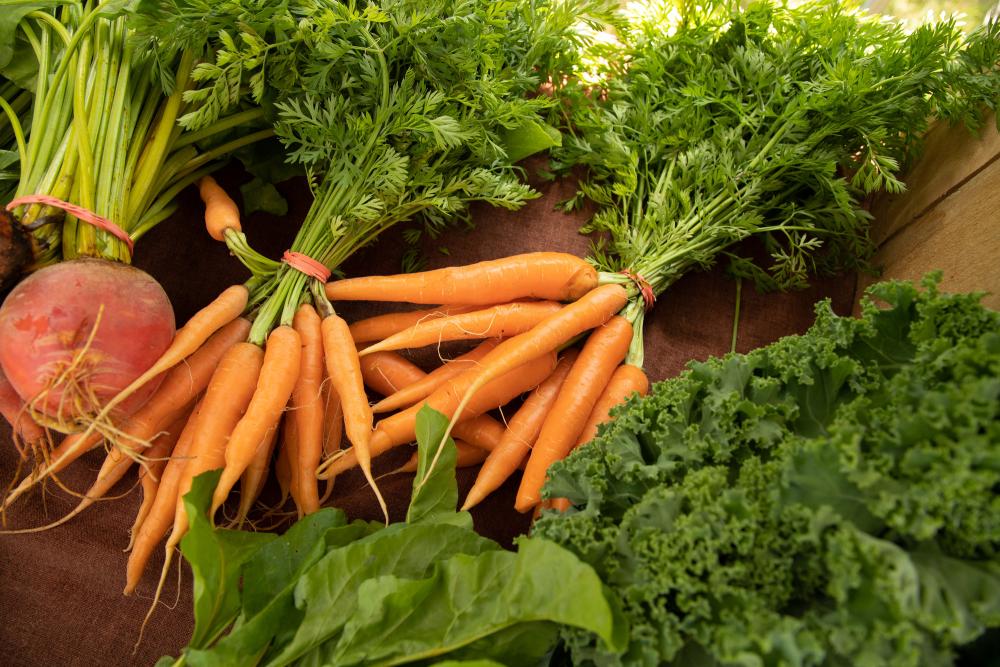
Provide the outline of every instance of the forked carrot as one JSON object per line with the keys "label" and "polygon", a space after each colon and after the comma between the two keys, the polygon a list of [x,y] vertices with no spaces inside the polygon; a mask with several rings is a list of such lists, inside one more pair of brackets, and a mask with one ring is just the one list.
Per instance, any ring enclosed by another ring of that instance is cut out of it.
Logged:
{"label": "forked carrot", "polygon": [[302,348],[300,370],[292,393],[290,405],[291,411],[290,417],[296,421],[298,437],[298,456],[296,460],[300,484],[301,509],[305,515],[319,510],[320,504],[318,485],[315,472],[323,456],[324,440],[324,399],[321,387],[325,374],[325,369],[320,317],[310,304],[302,304],[294,316],[293,326],[301,338]]}
{"label": "forked carrot", "polygon": [[575,447],[590,441],[597,435],[599,425],[610,420],[610,413],[611,409],[622,403],[635,392],[644,397],[650,388],[648,378],[642,368],[629,364],[623,364],[615,370],[603,392],[599,397],[577,441]]}
{"label": "forked carrot", "polygon": [[420,322],[436,318],[480,309],[480,306],[464,305],[447,305],[427,309],[390,313],[376,316],[357,321],[350,325],[350,329],[353,339],[357,345],[378,341],[395,334]]}
{"label": "forked carrot", "polygon": [[426,320],[363,349],[359,354],[363,356],[379,351],[418,348],[450,341],[510,337],[527,331],[562,308],[560,303],[553,301],[505,303],[480,310]]}
{"label": "forked carrot", "polygon": [[188,322],[176,332],[173,340],[168,348],[152,366],[107,403],[94,419],[94,424],[88,431],[96,428],[99,423],[107,418],[115,407],[148,382],[162,373],[171,369],[196,351],[217,331],[240,316],[248,304],[249,290],[243,285],[235,285],[226,289],[212,302],[193,315]]}
{"label": "forked carrot", "polygon": [[358,457],[359,464],[381,508],[387,524],[388,510],[371,472],[370,442],[372,435],[373,415],[365,392],[358,354],[346,321],[334,313],[330,313],[321,321],[324,352],[328,377],[339,398],[344,418],[344,426],[347,437]]}
{"label": "forked carrot", "polygon": [[198,184],[199,194],[205,206],[205,220],[206,228],[210,236],[217,241],[224,241],[226,228],[241,232],[240,213],[238,206],[223,188],[210,176],[206,175],[199,179]]}
{"label": "forked carrot", "polygon": [[386,351],[368,355],[359,359],[360,368],[365,386],[384,396],[388,396],[424,378],[427,374],[417,366],[397,353]]}
{"label": "forked carrot", "polygon": [[[455,427],[455,435],[475,445],[480,438],[470,427],[461,428],[468,422],[481,419],[482,413],[505,404],[525,392],[534,388],[550,374],[556,363],[554,351],[527,362],[488,384],[474,396],[465,413],[463,421]],[[449,391],[442,392],[433,402],[429,399],[383,419],[376,426],[370,441],[370,453],[373,458],[393,448],[413,441],[415,436],[416,415],[425,404],[447,415],[457,403],[463,390],[463,385],[456,385]],[[356,465],[354,448],[330,459],[321,466],[321,477],[335,475]],[[500,429],[493,434],[502,434],[502,427],[494,419],[488,418]]]}
{"label": "forked carrot", "polygon": [[522,513],[531,510],[541,499],[540,494],[549,467],[552,463],[565,457],[574,446],[596,402],[617,366],[624,359],[632,339],[632,326],[624,317],[613,317],[590,335],[568,374],[563,387],[547,415],[527,463],[515,501],[515,509]]}
{"label": "forked carrot", "polygon": [[518,299],[531,298],[565,301],[575,300],[597,286],[597,272],[584,260],[573,255],[555,252],[538,252],[512,256],[468,265],[400,275],[363,277],[334,281],[326,285],[326,296],[332,300],[396,301],[423,304],[464,304],[485,305],[510,302]]}
{"label": "forked carrot", "polygon": [[[450,436],[453,424],[461,419],[464,409],[482,387],[495,378],[505,374],[527,359],[531,359],[556,349],[580,334],[603,324],[624,307],[628,299],[628,292],[624,287],[614,284],[607,284],[592,290],[576,301],[565,306],[557,313],[542,322],[530,331],[505,341],[484,357],[479,366],[455,378],[454,382],[437,390],[427,399],[429,403],[440,393],[447,393],[450,386],[461,385],[466,387],[461,400],[452,412],[446,413],[450,420],[449,425],[442,437],[442,443]],[[433,469],[438,459],[437,455],[427,470],[428,475]],[[422,479],[417,481],[418,488],[424,483]]]}
{"label": "forked carrot", "polygon": [[556,399],[577,356],[577,350],[571,349],[562,355],[551,375],[535,389],[508,423],[498,447],[489,454],[465,500],[462,509],[466,510],[474,506],[503,484],[526,459],[539,434],[542,424]]}
{"label": "forked carrot", "polygon": [[[197,431],[180,474],[172,507],[158,507],[156,501],[144,524],[160,523],[158,516],[154,522],[154,511],[173,514],[173,526],[165,547],[165,559],[153,601],[140,629],[139,642],[146,624],[154,611],[172,561],[175,549],[188,528],[188,519],[182,497],[189,492],[195,476],[224,466],[227,440],[246,410],[254,393],[261,370],[264,354],[260,347],[251,343],[238,343],[228,350],[217,367],[207,388],[197,420]],[[133,553],[141,548],[144,554],[153,548],[145,543],[146,533],[141,530],[133,546]]]}
{"label": "forked carrot", "polygon": [[[208,384],[221,359],[231,347],[246,338],[251,324],[243,318],[236,318],[221,328],[206,340],[204,344],[180,364],[175,365],[166,375],[155,393],[128,421],[124,429],[116,435],[119,444],[131,452],[144,449],[149,438],[161,431],[178,418]],[[49,462],[38,474],[23,480],[4,500],[4,508],[39,481],[59,472],[99,442],[102,436],[95,432],[70,435],[53,451]],[[116,446],[110,453],[115,463],[120,458],[131,460],[126,451]]]}
{"label": "forked carrot", "polygon": [[278,428],[277,424],[270,429],[265,437],[265,445],[257,450],[252,461],[240,478],[240,500],[237,515],[234,521],[237,527],[241,527],[259,496],[265,484],[275,446],[277,440]]}
{"label": "forked carrot", "polygon": [[[224,449],[224,459],[225,465],[213,495],[209,516],[213,516],[253,460],[258,448],[266,447],[270,429],[276,426],[284,410],[287,406],[300,373],[302,352],[302,341],[298,332],[292,327],[281,325],[271,331],[267,338],[262,365],[255,381],[256,387],[246,410],[232,430]],[[321,448],[321,433],[317,428],[315,449]],[[300,451],[302,446],[302,432],[300,427],[299,434]],[[316,387],[316,399],[318,404],[318,381]]]}
{"label": "forked carrot", "polygon": [[[473,367],[490,351],[501,341],[496,338],[489,338],[468,353],[447,361],[420,379],[388,395],[382,400],[373,405],[373,412],[377,414],[407,407],[426,397],[445,382],[463,372]],[[367,359],[382,353],[377,353],[364,358]]]}

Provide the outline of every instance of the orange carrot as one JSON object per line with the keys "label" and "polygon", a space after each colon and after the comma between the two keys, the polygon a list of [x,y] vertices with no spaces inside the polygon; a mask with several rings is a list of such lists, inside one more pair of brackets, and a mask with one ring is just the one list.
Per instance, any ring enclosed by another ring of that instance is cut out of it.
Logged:
{"label": "orange carrot", "polygon": [[482,414],[457,423],[453,430],[455,437],[488,452],[492,451],[498,447],[504,431],[504,426],[488,414]]}
{"label": "orange carrot", "polygon": [[171,369],[196,351],[217,331],[240,316],[248,303],[249,291],[244,285],[235,285],[226,289],[212,302],[193,315],[187,323],[177,331],[169,347],[151,367],[107,403],[95,418],[95,424],[88,431],[94,429],[99,421],[107,418],[115,407],[148,382],[162,373]]}
{"label": "orange carrot", "polygon": [[[480,464],[485,460],[488,455],[487,451],[478,447],[469,444],[462,440],[455,439],[455,443],[457,450],[456,468],[461,468],[472,467]],[[417,471],[419,455],[415,450],[413,454],[407,462],[392,472],[395,473],[414,473]]]}
{"label": "orange carrot", "polygon": [[[302,341],[298,332],[292,327],[282,325],[277,327],[268,335],[262,365],[255,381],[256,387],[245,412],[232,430],[224,449],[225,466],[213,495],[210,516],[215,513],[253,460],[258,449],[266,446],[270,429],[276,426],[289,401],[300,373],[302,350]],[[302,446],[302,432],[300,428],[299,433],[300,451]],[[317,441],[315,444],[317,451],[322,445]],[[315,388],[318,400],[318,381]],[[317,430],[317,439],[322,436]]]}
{"label": "orange carrot", "polygon": [[[180,417],[196,396],[204,390],[223,355],[249,332],[250,323],[242,318],[237,318],[221,328],[181,364],[175,365],[166,375],[155,393],[136,413],[129,417],[125,427],[118,435],[121,448],[113,448],[109,454],[115,464],[121,459],[132,460],[127,454],[146,447],[149,439]],[[54,450],[47,466],[35,476],[25,479],[5,498],[4,508],[39,481],[60,471],[100,441],[101,437],[98,433],[82,433],[69,436]]]}
{"label": "orange carrot", "polygon": [[552,463],[565,457],[575,444],[598,398],[618,365],[627,353],[633,334],[631,324],[621,316],[612,319],[591,334],[566,378],[563,389],[549,411],[530,456],[518,492],[514,508],[521,512],[529,511],[539,502],[541,489],[545,481],[548,468]]}
{"label": "orange carrot", "polygon": [[[569,304],[530,331],[505,341],[484,357],[479,366],[455,378],[454,382],[439,389],[428,398],[428,402],[441,399],[438,393],[447,393],[453,385],[465,387],[461,402],[445,415],[451,420],[441,440],[449,438],[453,423],[460,421],[463,411],[474,396],[486,383],[506,373],[524,361],[552,351],[583,332],[601,325],[627,304],[628,291],[620,285],[608,284],[592,290],[578,300]],[[428,470],[433,470],[437,457]],[[423,480],[418,480],[418,487],[423,484]]]}
{"label": "orange carrot", "polygon": [[586,261],[570,254],[554,252],[535,252],[462,266],[390,276],[374,276],[341,280],[328,283],[326,287],[327,297],[332,300],[398,301],[422,304],[463,304],[484,305],[509,302],[524,298],[533,298],[566,301],[575,300],[597,286],[597,273]]}
{"label": "orange carrot", "polygon": [[542,424],[556,399],[577,356],[577,350],[571,349],[562,355],[553,373],[532,392],[508,423],[499,445],[487,458],[465,500],[462,509],[467,510],[480,502],[488,495],[501,486],[527,457],[539,434]]}
{"label": "orange carrot", "polygon": [[[387,412],[407,407],[426,397],[445,382],[463,372],[475,366],[485,355],[499,344],[500,339],[489,338],[469,352],[451,360],[447,360],[439,367],[428,374],[391,394],[383,394],[387,397],[373,405],[373,413]],[[365,357],[362,361],[378,355],[384,353],[377,353]]]}
{"label": "orange carrot", "polygon": [[[455,434],[475,445],[480,438],[472,430],[459,427],[489,410],[505,404],[521,394],[534,388],[550,374],[556,363],[554,352],[549,352],[518,367],[506,375],[491,382],[475,395],[464,416],[463,422],[455,427]],[[426,401],[383,419],[377,424],[370,442],[371,457],[377,456],[394,447],[413,441],[415,435],[416,415],[425,403],[445,414],[457,404],[464,385],[456,385],[449,391],[442,392],[434,402]],[[329,459],[322,468],[322,476],[334,475],[356,465],[353,449],[344,451],[341,456]],[[499,429],[502,434],[502,426],[496,424]]]}
{"label": "orange carrot", "polygon": [[198,187],[200,196],[205,206],[205,220],[206,228],[210,236],[217,241],[225,241],[225,230],[232,229],[237,232],[241,231],[240,214],[238,206],[219,184],[211,176],[207,175],[198,180]]}
{"label": "orange carrot", "polygon": [[554,301],[507,303],[480,310],[423,321],[360,351],[361,357],[379,351],[418,348],[450,341],[514,336],[529,330],[543,320],[561,309],[561,305]]}
{"label": "orange carrot", "polygon": [[614,371],[607,385],[595,404],[589,417],[577,441],[575,447],[590,441],[597,435],[599,425],[609,421],[611,409],[622,403],[633,393],[637,393],[641,396],[645,396],[649,388],[649,381],[644,371],[639,367],[629,364],[623,364]]}
{"label": "orange carrot", "polygon": [[286,418],[281,429],[281,445],[279,453],[279,460],[282,456],[285,460],[282,465],[287,466],[287,483],[288,491],[292,498],[299,518],[303,516],[298,470],[298,466],[294,462],[298,459],[297,436],[297,427],[294,419]]}
{"label": "orange carrot", "polygon": [[[328,380],[324,381],[325,397],[324,424],[323,460],[330,458],[335,452],[340,450],[343,433],[343,416],[339,399]],[[329,498],[333,491],[334,477],[327,478],[324,492],[320,499],[321,506]]]}
{"label": "orange carrot", "polygon": [[240,502],[235,522],[238,527],[242,525],[260,494],[265,484],[277,438],[278,426],[276,423],[266,434],[264,446],[259,448],[250,464],[244,472],[240,480]]}
{"label": "orange carrot", "polygon": [[25,459],[28,454],[23,445],[27,444],[29,450],[41,445],[47,440],[44,429],[31,417],[22,400],[5,375],[0,369],[0,413],[11,425],[13,442],[18,451],[20,458]]}
{"label": "orange carrot", "polygon": [[322,321],[322,333],[327,372],[333,388],[338,395],[343,413],[345,431],[358,457],[359,464],[379,503],[388,524],[388,510],[371,472],[370,442],[372,435],[373,415],[365,392],[359,357],[347,323],[336,314],[330,314]]}
{"label": "orange carrot", "polygon": [[388,396],[424,378],[427,374],[413,363],[396,353],[387,351],[375,353],[360,358],[359,362],[364,384],[383,396]]}
{"label": "orange carrot", "polygon": [[321,388],[325,373],[324,355],[321,328],[321,319],[311,305],[303,303],[295,314],[293,325],[302,340],[301,365],[291,398],[291,418],[295,420],[298,436],[298,456],[295,462],[298,468],[301,509],[305,515],[319,510],[320,504],[318,484],[315,474],[323,455],[324,441],[324,399]]}
{"label": "orange carrot", "polygon": [[125,595],[131,594],[138,584],[145,567],[155,548],[167,533],[173,523],[177,501],[177,491],[180,479],[187,464],[191,448],[198,431],[198,423],[202,409],[203,400],[195,408],[181,432],[172,454],[163,472],[151,507],[145,518],[137,527],[130,539],[132,549],[127,560]]}
{"label": "orange carrot", "polygon": [[425,320],[477,310],[481,306],[461,305],[441,306],[429,309],[390,313],[357,321],[350,325],[352,337],[356,344],[369,343],[384,339]]}

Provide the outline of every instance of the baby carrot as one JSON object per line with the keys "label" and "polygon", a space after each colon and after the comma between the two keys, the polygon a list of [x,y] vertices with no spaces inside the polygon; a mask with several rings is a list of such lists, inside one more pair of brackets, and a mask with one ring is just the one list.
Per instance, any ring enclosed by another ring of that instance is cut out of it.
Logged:
{"label": "baby carrot", "polygon": [[554,301],[507,303],[480,310],[423,321],[409,328],[361,350],[359,354],[363,356],[379,351],[417,348],[451,341],[515,336],[529,330],[543,320],[561,309],[561,305]]}
{"label": "baby carrot", "polygon": [[527,457],[539,434],[542,424],[556,399],[577,356],[577,350],[571,349],[562,355],[553,373],[532,392],[509,422],[498,447],[489,454],[465,500],[462,509],[466,510],[481,502],[485,497],[501,486]]}
{"label": "baby carrot", "polygon": [[[501,339],[489,338],[469,352],[453,359],[445,361],[442,365],[431,372],[390,394],[382,394],[387,397],[373,405],[373,413],[387,412],[407,407],[426,397],[445,382],[463,372],[473,367],[490,351],[499,343]],[[372,356],[377,356],[382,353],[376,353],[364,358],[362,362]]]}
{"label": "baby carrot", "polygon": [[616,316],[591,334],[568,374],[563,387],[547,415],[527,463],[518,492],[514,508],[521,512],[529,511],[539,502],[541,489],[546,478],[548,468],[552,463],[565,457],[576,442],[597,400],[617,366],[625,358],[633,333],[631,325],[624,317]]}
{"label": "baby carrot", "polygon": [[390,276],[371,276],[334,281],[326,285],[326,296],[332,300],[398,301],[422,304],[463,304],[484,305],[510,302],[517,299],[530,298],[569,301],[575,300],[597,286],[597,271],[584,260],[570,254],[554,252],[538,252],[524,254],[462,266]]}

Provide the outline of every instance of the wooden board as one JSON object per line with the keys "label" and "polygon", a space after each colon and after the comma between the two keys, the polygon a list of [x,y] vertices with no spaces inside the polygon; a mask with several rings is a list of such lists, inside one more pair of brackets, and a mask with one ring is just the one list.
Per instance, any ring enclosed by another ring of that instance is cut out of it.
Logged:
{"label": "wooden board", "polygon": [[[1000,135],[997,131],[995,119],[991,117],[979,136],[975,137],[962,127],[938,126],[930,132],[926,151],[921,161],[907,176],[908,191],[904,194],[881,199],[873,205],[873,236],[880,245],[873,264],[882,269],[882,279],[903,279],[918,280],[930,270],[943,270],[942,288],[948,291],[988,291],[983,304],[1000,311]],[[876,280],[874,276],[861,276],[858,282],[858,293]]]}

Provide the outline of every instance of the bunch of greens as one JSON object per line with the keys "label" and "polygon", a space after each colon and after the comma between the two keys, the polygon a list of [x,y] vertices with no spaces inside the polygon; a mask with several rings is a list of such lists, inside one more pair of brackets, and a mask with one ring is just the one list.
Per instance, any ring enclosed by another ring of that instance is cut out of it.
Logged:
{"label": "bunch of greens", "polygon": [[[984,107],[995,108],[1000,100],[1000,24],[993,22],[966,37],[952,20],[923,26],[908,35],[899,24],[870,17],[843,0],[816,0],[792,6],[768,0],[741,3],[731,0],[711,0],[695,3],[648,3],[619,33],[620,44],[607,46],[592,61],[592,77],[567,84],[559,92],[568,105],[557,109],[569,135],[556,152],[556,169],[585,165],[587,176],[571,206],[588,197],[599,209],[584,231],[603,232],[607,241],[593,253],[605,281],[628,282],[630,278],[612,273],[626,269],[636,273],[659,295],[687,270],[710,265],[737,242],[751,236],[759,237],[771,258],[763,269],[748,259],[733,256],[735,272],[771,289],[804,285],[810,271],[859,266],[871,254],[863,196],[879,190],[902,191],[899,171],[914,154],[931,118],[939,117],[977,129]],[[643,303],[637,297],[626,312],[636,331],[629,362],[641,366]]]}
{"label": "bunch of greens", "polygon": [[[214,33],[163,60],[149,56],[160,53],[155,44],[136,38],[134,26],[164,3],[121,0],[64,0],[57,2],[0,0],[0,72],[33,92],[34,98],[27,123],[14,114],[23,94],[4,88],[6,118],[16,136],[20,167],[14,196],[45,195],[77,205],[119,226],[135,241],[172,213],[177,192],[220,165],[219,158],[273,134],[272,128],[263,125],[264,109],[236,109],[193,132],[180,129],[176,121],[185,111],[184,93],[191,84],[195,63],[215,53]],[[15,212],[21,224],[33,233],[33,268],[82,255],[126,262],[131,261],[131,251],[122,240],[55,207],[39,203],[19,206]]]}
{"label": "bunch of greens", "polygon": [[17,167],[19,158],[16,131],[11,119],[12,117],[18,120],[17,130],[25,124],[32,100],[31,92],[21,88],[14,82],[0,75],[0,105],[3,109],[0,119],[0,208],[10,201],[16,188],[18,177]]}
{"label": "bunch of greens", "polygon": [[878,284],[869,295],[890,305],[882,311],[867,299],[861,319],[837,317],[821,303],[816,323],[805,335],[789,337],[751,353],[695,363],[682,376],[659,384],[648,398],[630,400],[594,441],[551,468],[547,494],[571,498],[576,509],[565,515],[545,514],[532,534],[561,543],[592,565],[616,593],[629,619],[632,637],[625,655],[611,655],[584,632],[565,632],[576,664],[767,665],[944,665],[954,660],[954,649],[1000,623],[1000,316],[980,306],[977,295],[943,296],[929,279],[924,293],[907,283]]}
{"label": "bunch of greens", "polygon": [[[347,257],[393,225],[405,220],[416,220],[432,235],[450,222],[466,219],[472,201],[517,209],[536,194],[520,181],[513,162],[559,141],[558,133],[544,125],[540,113],[556,104],[550,97],[535,94],[543,82],[572,74],[573,52],[581,45],[580,24],[598,25],[613,3],[602,0],[556,0],[504,2],[437,0],[391,0],[361,4],[316,0],[290,0],[270,5],[266,30],[243,29],[238,35],[219,35],[229,45],[218,52],[215,62],[198,65],[193,75],[200,85],[186,95],[194,109],[180,120],[185,127],[197,130],[245,94],[274,106],[279,114],[275,130],[293,163],[305,166],[315,199],[291,247],[335,271]],[[252,270],[252,302],[259,306],[250,339],[260,344],[278,323],[289,324],[298,305],[322,286],[298,271],[255,252],[241,233],[230,229],[225,238],[231,250]],[[158,37],[167,45],[171,34],[181,35],[202,2],[182,2],[176,16],[166,12],[154,22]],[[222,3],[216,11],[242,6],[245,2]]]}
{"label": "bunch of greens", "polygon": [[[199,476],[185,502],[192,526],[180,545],[195,575],[195,631],[190,643],[179,660],[162,659],[159,665],[285,665],[294,661],[306,665],[391,665],[440,659],[456,663],[542,665],[554,647],[560,626],[572,626],[593,634],[609,651],[622,650],[627,632],[594,571],[565,549],[545,540],[521,539],[517,553],[506,551],[474,531],[469,513],[455,511],[459,499],[454,474],[456,449],[449,439],[428,482],[413,491],[406,522],[388,526],[360,521],[348,523],[340,510],[326,509],[300,520],[282,536],[213,529],[207,512],[218,473]],[[418,417],[419,472],[427,471],[448,422],[443,416],[426,407]]]}

